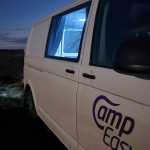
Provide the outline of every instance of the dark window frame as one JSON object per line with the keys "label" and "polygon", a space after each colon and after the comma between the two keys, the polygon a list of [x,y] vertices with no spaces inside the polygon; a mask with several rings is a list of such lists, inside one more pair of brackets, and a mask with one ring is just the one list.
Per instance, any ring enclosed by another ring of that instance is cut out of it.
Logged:
{"label": "dark window frame", "polygon": [[52,31],[53,20],[58,17],[66,15],[75,11],[79,10],[83,8],[86,8],[88,13],[86,15],[86,19],[89,18],[88,17],[90,9],[91,3],[91,1],[90,1],[83,3],[79,5],[65,11],[53,16],[52,17],[50,25],[47,39],[45,51],[45,58],[48,58],[58,60],[73,62],[79,62],[80,58],[81,51],[82,47],[83,41],[84,36],[87,23],[87,19],[86,21],[85,22],[82,33],[80,41],[79,51],[78,53],[78,57],[76,58],[62,57],[56,56],[52,56],[48,55],[48,50],[50,35],[51,37],[52,32],[51,29]]}
{"label": "dark window frame", "polygon": [[[96,38],[97,33],[96,32],[97,25],[96,22],[99,21],[100,23],[100,27],[101,27],[102,27],[104,13],[105,5],[107,2],[108,1],[103,0],[101,1],[99,1],[98,6],[96,11],[95,19],[95,21],[93,30],[93,34],[91,46],[90,57],[89,64],[90,66],[99,67],[110,69],[113,69],[113,67],[108,66],[100,64],[98,64],[94,63],[93,59],[94,55],[93,52],[94,46],[93,42]],[[101,28],[100,28],[100,35],[101,33]],[[100,18],[98,19],[96,19],[96,18]]]}

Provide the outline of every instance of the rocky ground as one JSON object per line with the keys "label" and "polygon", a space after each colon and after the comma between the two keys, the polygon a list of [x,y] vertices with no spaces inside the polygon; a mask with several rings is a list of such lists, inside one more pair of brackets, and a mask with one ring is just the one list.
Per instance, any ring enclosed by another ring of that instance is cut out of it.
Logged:
{"label": "rocky ground", "polygon": [[0,107],[6,108],[10,107],[10,108],[14,107],[13,108],[17,107],[16,108],[20,107],[19,108],[23,107],[23,83],[19,81],[20,82],[11,82],[1,81],[0,84]]}
{"label": "rocky ground", "polygon": [[15,83],[13,82],[9,82],[11,83],[4,81],[6,82],[0,82],[0,149],[3,150],[7,150],[5,149],[12,150],[10,149],[19,150],[25,149],[28,150],[32,149],[41,150],[67,150],[48,129],[42,121],[38,118],[33,118],[23,110],[23,84],[20,82]]}

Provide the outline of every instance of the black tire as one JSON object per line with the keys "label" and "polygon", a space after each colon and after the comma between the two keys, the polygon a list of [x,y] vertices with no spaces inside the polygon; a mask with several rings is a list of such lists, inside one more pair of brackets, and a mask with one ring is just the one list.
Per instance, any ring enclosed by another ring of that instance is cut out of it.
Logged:
{"label": "black tire", "polygon": [[29,114],[31,117],[36,118],[37,116],[37,115],[34,102],[32,93],[30,89],[31,88],[27,88],[24,93],[24,108],[25,112]]}

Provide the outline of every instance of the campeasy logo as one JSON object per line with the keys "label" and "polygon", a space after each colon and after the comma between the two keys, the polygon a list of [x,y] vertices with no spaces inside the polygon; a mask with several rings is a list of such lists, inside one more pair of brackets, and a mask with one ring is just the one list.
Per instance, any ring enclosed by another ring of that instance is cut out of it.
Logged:
{"label": "campeasy logo", "polygon": [[[114,103],[106,97],[102,95],[100,96],[98,96],[94,102],[93,107],[93,117],[96,124],[103,132],[104,130],[103,142],[113,150],[131,150],[133,149],[132,145],[123,140],[124,135],[125,136],[129,136],[132,133],[134,129],[135,123],[134,119],[128,116],[125,116],[120,112],[116,110],[120,104],[116,104]],[[106,106],[101,104],[103,100],[104,101],[109,105]]]}

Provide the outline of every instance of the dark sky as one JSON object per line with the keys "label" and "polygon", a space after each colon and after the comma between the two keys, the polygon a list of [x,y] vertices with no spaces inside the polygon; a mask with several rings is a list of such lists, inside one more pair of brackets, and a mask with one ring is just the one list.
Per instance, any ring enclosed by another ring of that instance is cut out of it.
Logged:
{"label": "dark sky", "polygon": [[0,49],[14,49],[25,48],[28,35],[31,29],[33,23],[39,20],[43,17],[48,16],[48,14],[52,11],[64,6],[76,0],[0,0]]}

